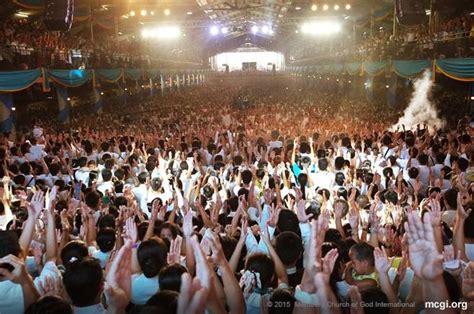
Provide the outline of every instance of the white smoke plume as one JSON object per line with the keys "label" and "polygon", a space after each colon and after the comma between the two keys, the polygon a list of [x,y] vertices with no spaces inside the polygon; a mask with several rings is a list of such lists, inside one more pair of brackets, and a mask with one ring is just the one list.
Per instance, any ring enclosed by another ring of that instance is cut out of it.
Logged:
{"label": "white smoke plume", "polygon": [[398,121],[391,129],[394,130],[399,126],[405,125],[406,130],[415,128],[417,124],[427,124],[431,130],[435,125],[438,129],[444,127],[445,121],[438,117],[438,113],[434,105],[429,101],[429,95],[434,84],[431,78],[431,70],[425,70],[422,77],[418,79],[414,82],[414,90],[412,97],[408,106],[405,110],[402,117],[400,117]]}

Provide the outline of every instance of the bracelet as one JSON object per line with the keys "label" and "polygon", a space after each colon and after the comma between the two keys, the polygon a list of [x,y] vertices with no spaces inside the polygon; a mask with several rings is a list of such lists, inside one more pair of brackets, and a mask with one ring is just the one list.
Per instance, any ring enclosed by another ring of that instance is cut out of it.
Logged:
{"label": "bracelet", "polygon": [[135,243],[132,245],[132,249],[137,249],[139,246],[139,244],[137,243]]}

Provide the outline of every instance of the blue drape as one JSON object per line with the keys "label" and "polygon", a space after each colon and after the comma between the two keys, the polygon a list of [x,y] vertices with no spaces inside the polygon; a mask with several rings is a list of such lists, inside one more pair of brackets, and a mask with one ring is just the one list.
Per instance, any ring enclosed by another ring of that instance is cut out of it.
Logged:
{"label": "blue drape", "polygon": [[396,74],[401,77],[406,78],[411,78],[420,74],[426,69],[431,68],[432,64],[432,60],[397,60],[393,62],[393,69]]}
{"label": "blue drape", "polygon": [[118,81],[123,75],[123,69],[98,69],[96,70],[95,71],[96,77],[100,83],[101,82],[114,83]]}
{"label": "blue drape", "polygon": [[124,70],[125,74],[125,77],[135,81],[141,78],[143,74],[141,69],[126,69]]}
{"label": "blue drape", "polygon": [[376,76],[381,74],[385,71],[387,64],[387,62],[385,61],[380,61],[376,62],[365,62],[364,65],[364,71],[368,74],[372,76]]}
{"label": "blue drape", "polygon": [[92,78],[92,74],[91,70],[82,70],[77,69],[73,70],[48,70],[47,72],[48,80],[51,80],[60,85],[67,87],[76,87],[80,86],[84,84]]}
{"label": "blue drape", "polygon": [[36,69],[34,70],[18,71],[0,72],[0,92],[13,92],[22,90],[27,88],[36,82],[41,77],[42,73],[41,69]]}
{"label": "blue drape", "polygon": [[464,59],[450,59],[436,60],[436,68],[441,72],[447,76],[453,79],[463,81],[474,81],[474,58],[468,58]]}

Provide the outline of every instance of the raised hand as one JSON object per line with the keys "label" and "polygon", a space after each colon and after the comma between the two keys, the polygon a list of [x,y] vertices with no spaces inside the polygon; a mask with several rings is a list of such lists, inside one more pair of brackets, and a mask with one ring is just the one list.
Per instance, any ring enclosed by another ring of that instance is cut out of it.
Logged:
{"label": "raised hand", "polygon": [[431,211],[430,213],[431,215],[431,221],[433,226],[439,226],[441,221],[441,209],[440,200],[441,194],[440,196],[439,192],[435,199],[430,199],[429,203]]}
{"label": "raised hand", "polygon": [[127,240],[115,257],[112,262],[106,276],[106,283],[104,288],[104,292],[106,296],[107,302],[112,313],[117,313],[124,312],[131,299],[131,265],[132,241]]}
{"label": "raised hand", "polygon": [[183,218],[183,233],[186,239],[190,238],[193,234],[194,231],[193,226],[192,220],[193,216],[191,211],[188,211]]}
{"label": "raised hand", "polygon": [[167,260],[168,264],[175,264],[180,263],[181,252],[182,242],[182,237],[178,235],[175,239],[171,240],[169,252],[167,256]]}
{"label": "raised hand", "polygon": [[407,231],[407,235],[409,247],[409,256],[412,268],[417,276],[426,280],[433,280],[442,275],[443,270],[442,266],[443,256],[438,252],[431,223],[430,213],[426,213],[424,217],[423,224],[417,213],[410,213],[408,216],[408,222],[405,223],[405,230]]}
{"label": "raised hand", "polygon": [[332,272],[334,268],[334,266],[339,255],[338,254],[338,249],[334,248],[335,249],[332,249],[328,252],[327,253],[322,260],[323,270],[323,272],[327,274],[327,275],[331,275]]}
{"label": "raised hand", "polygon": [[270,208],[270,216],[268,221],[268,225],[275,228],[278,222],[280,212],[282,209],[282,208],[278,206],[276,209],[274,204],[272,204],[272,205]]}
{"label": "raised hand", "polygon": [[138,239],[138,231],[133,217],[129,217],[126,221],[125,223],[124,232],[124,238],[129,240],[133,243],[136,243]]}
{"label": "raised hand", "polygon": [[383,246],[381,250],[378,246],[374,249],[374,253],[375,267],[378,273],[382,274],[386,274],[390,268],[390,264],[384,247]]}
{"label": "raised hand", "polygon": [[302,199],[301,198],[298,202],[296,207],[297,211],[297,216],[300,223],[304,223],[308,221],[309,219],[313,217],[313,214],[306,214],[305,207],[305,201]]}
{"label": "raised hand", "polygon": [[43,209],[44,205],[44,193],[40,191],[39,191],[35,193],[34,194],[31,201],[28,206],[28,212],[32,214],[33,218],[38,219]]}
{"label": "raised hand", "polygon": [[181,278],[181,282],[180,293],[178,299],[178,305],[177,314],[199,314],[204,313],[209,292],[207,288],[203,287],[200,281],[197,277],[193,279],[188,273],[184,273]]}

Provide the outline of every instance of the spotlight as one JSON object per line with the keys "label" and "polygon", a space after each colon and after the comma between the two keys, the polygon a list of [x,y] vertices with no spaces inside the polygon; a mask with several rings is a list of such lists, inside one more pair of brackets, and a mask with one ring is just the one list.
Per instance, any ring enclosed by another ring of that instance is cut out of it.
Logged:
{"label": "spotlight", "polygon": [[164,27],[160,27],[148,29],[143,29],[142,32],[142,36],[143,38],[162,39],[172,39],[180,37],[181,33],[181,31],[179,27],[175,26],[162,26]]}
{"label": "spotlight", "polygon": [[[471,100],[473,100],[474,102],[474,96],[471,96]],[[473,15],[474,15],[474,14],[473,13]]]}
{"label": "spotlight", "polygon": [[151,10],[150,15],[154,16],[154,11],[152,11]]}
{"label": "spotlight", "polygon": [[229,31],[230,30],[226,27],[222,27],[221,30],[222,34],[224,34],[224,35],[228,33]]}
{"label": "spotlight", "polygon": [[387,89],[391,87],[388,85],[385,86]]}
{"label": "spotlight", "polygon": [[129,90],[127,89],[129,88],[124,88],[125,91]]}
{"label": "spotlight", "polygon": [[12,107],[11,110],[12,111],[16,111],[16,107]]}
{"label": "spotlight", "polygon": [[101,92],[100,95],[104,95],[104,92]]}
{"label": "spotlight", "polygon": [[187,14],[188,15],[192,15],[194,13],[192,11],[188,11]]}
{"label": "spotlight", "polygon": [[339,82],[339,79],[336,79],[337,82]]}
{"label": "spotlight", "polygon": [[350,79],[348,82],[350,85],[352,83]]}
{"label": "spotlight", "polygon": [[345,8],[346,10],[350,10],[351,9],[351,5],[350,4],[346,4]]}
{"label": "spotlight", "polygon": [[334,7],[334,10],[337,10],[335,11],[339,10],[340,6],[339,8],[339,5],[336,4]]}
{"label": "spotlight", "polygon": [[318,8],[316,4],[313,4],[311,8],[312,11],[317,11]]}
{"label": "spotlight", "polygon": [[325,4],[323,6],[323,10],[326,11],[329,9],[329,5]]}
{"label": "spotlight", "polygon": [[136,15],[135,11],[132,10],[130,13],[130,17],[131,15],[132,17]]}
{"label": "spotlight", "polygon": [[212,26],[210,30],[211,35],[214,36],[218,35],[219,34],[219,30],[217,26]]}
{"label": "spotlight", "polygon": [[69,97],[68,96],[67,101],[71,101],[71,98]]}
{"label": "spotlight", "polygon": [[267,25],[264,25],[262,28],[262,33],[265,34],[269,34],[270,29],[269,28]]}
{"label": "spotlight", "polygon": [[144,88],[146,86],[142,85],[141,84],[141,88]]}
{"label": "spotlight", "polygon": [[170,10],[169,9],[165,9],[164,12],[165,15],[168,16],[170,15]]}
{"label": "spotlight", "polygon": [[252,26],[251,30],[253,34],[257,34],[259,30],[258,26],[254,25],[255,26]]}
{"label": "spotlight", "polygon": [[140,14],[142,15],[140,16],[146,16],[147,15],[147,11],[145,10],[141,10]]}
{"label": "spotlight", "polygon": [[297,6],[296,5],[295,10],[301,10],[301,7]]}

